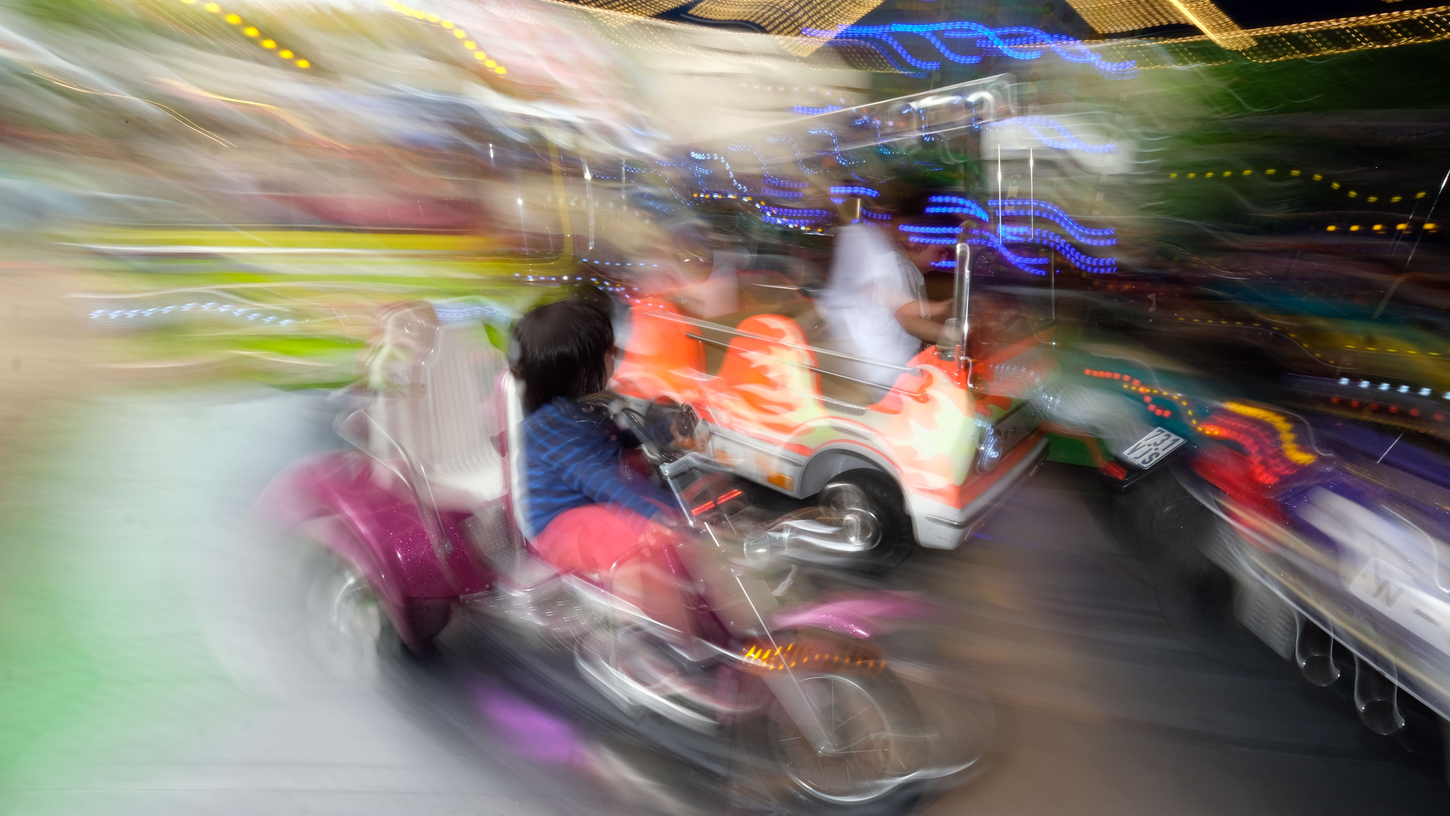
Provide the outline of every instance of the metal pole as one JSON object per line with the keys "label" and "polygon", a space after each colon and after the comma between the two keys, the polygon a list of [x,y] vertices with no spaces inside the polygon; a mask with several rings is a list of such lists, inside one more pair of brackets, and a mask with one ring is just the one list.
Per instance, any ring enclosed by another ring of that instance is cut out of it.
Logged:
{"label": "metal pole", "polygon": [[588,213],[588,249],[592,251],[595,246],[595,205],[592,195],[592,175],[589,169],[587,157],[581,156],[583,167],[583,176],[585,184],[586,202]]}
{"label": "metal pole", "polygon": [[[1032,202],[1035,202],[1035,161],[1033,149],[1029,147],[1029,197]],[[1031,231],[1030,233],[1035,241],[1035,206],[1029,202],[1030,226]]]}
{"label": "metal pole", "polygon": [[[999,143],[997,154],[997,163],[998,199],[1003,200],[1002,150]],[[1003,228],[1003,210],[999,206],[999,229],[998,234],[999,242],[1002,238]]]}

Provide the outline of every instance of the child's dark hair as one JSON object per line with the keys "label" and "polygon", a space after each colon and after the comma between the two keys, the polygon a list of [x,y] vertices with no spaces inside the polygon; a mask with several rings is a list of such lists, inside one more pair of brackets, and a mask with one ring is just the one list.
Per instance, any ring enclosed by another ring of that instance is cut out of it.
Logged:
{"label": "child's dark hair", "polygon": [[523,401],[526,412],[530,414],[559,397],[575,399],[602,391],[606,385],[608,355],[613,352],[614,332],[609,316],[597,306],[573,300],[565,300],[542,305],[525,314],[513,330],[513,339],[517,353],[514,370],[524,383]]}

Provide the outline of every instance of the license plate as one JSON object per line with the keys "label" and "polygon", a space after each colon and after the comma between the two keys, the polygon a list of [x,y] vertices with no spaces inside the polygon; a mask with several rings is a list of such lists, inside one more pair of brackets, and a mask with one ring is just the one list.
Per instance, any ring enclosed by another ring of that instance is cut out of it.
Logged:
{"label": "license plate", "polygon": [[1146,470],[1185,442],[1183,438],[1162,428],[1156,428],[1120,454],[1121,458],[1139,468]]}

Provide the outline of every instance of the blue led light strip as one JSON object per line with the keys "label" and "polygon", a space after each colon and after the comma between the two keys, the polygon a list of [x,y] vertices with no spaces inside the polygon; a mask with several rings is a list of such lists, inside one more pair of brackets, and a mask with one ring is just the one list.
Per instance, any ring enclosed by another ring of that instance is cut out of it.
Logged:
{"label": "blue led light strip", "polygon": [[[741,191],[748,193],[749,189],[742,184],[736,179],[728,161],[718,154],[708,154],[695,151],[691,151],[689,154],[691,158],[701,161],[707,161],[712,160],[721,162],[724,166],[730,178],[732,184]],[[696,167],[696,171],[704,170],[705,173],[710,173],[708,169]]]}
{"label": "blue led light strip", "polygon": [[[1034,233],[1030,228],[1008,227],[1004,231],[1013,242],[1034,243],[1050,247],[1061,253],[1065,259],[1081,270],[1094,274],[1110,273],[1116,270],[1117,258],[1100,259],[1088,256],[1073,247],[1059,235],[1039,230]],[[1044,276],[1048,273],[1045,268],[1051,259],[1014,254],[999,237],[987,230],[972,228],[967,230],[965,241],[968,245],[989,247],[996,250],[1002,258],[1021,270],[1030,274]],[[909,239],[911,243],[950,246],[958,241],[955,237],[936,233],[917,233],[913,231]],[[950,262],[933,264],[938,268],[951,268]]]}
{"label": "blue led light strip", "polygon": [[1067,260],[1079,269],[1095,274],[1114,271],[1117,261],[1117,257],[1099,258],[1087,255],[1076,248],[1063,237],[1053,232],[1029,227],[1007,226],[1002,228],[1004,238],[1013,242],[1034,243],[1050,247],[1057,250]]}
{"label": "blue led light strip", "polygon": [[984,209],[972,200],[957,196],[941,195],[939,196],[930,196],[928,200],[928,207],[923,211],[927,214],[948,214],[953,213],[971,215],[985,221],[991,220]]}
{"label": "blue led light strip", "polygon": [[[764,157],[757,148],[747,145],[736,145],[732,144],[727,147],[731,152],[749,152],[755,155],[761,166],[761,184],[778,190],[785,189],[803,189],[808,187],[808,182],[796,181],[773,175],[766,169],[767,165]],[[789,194],[784,194],[762,190],[762,194],[769,195],[785,195],[785,197],[801,197],[801,193]]]}
{"label": "blue led light strip", "polygon": [[871,188],[859,186],[832,186],[828,191],[834,196],[862,196],[871,198],[875,198],[879,196],[879,192]]}
{"label": "blue led light strip", "polygon": [[809,217],[827,219],[831,217],[831,213],[827,210],[819,209],[793,208],[766,205],[761,207],[762,212],[777,216],[788,217]]}
{"label": "blue led light strip", "polygon": [[[961,64],[980,62],[982,55],[961,54],[948,47],[941,38],[975,40],[974,45],[985,53],[1023,60],[1038,59],[1050,50],[1066,61],[1090,65],[1102,75],[1114,79],[1125,79],[1136,76],[1136,62],[1109,62],[1076,39],[1026,27],[1010,27],[994,29],[964,20],[932,24],[894,24],[870,26],[850,25],[831,30],[806,28],[802,33],[806,36],[831,40],[833,45],[864,45],[876,51],[896,69],[915,76],[940,68],[941,62],[920,59],[905,49],[897,39],[897,35],[914,35],[922,38],[945,59]],[[897,57],[909,66],[903,69]]]}
{"label": "blue led light strip", "polygon": [[1091,246],[1115,246],[1114,230],[1110,228],[1090,228],[1080,224],[1058,206],[1049,202],[1029,199],[988,200],[988,206],[998,215],[1043,218],[1059,225],[1075,239],[1084,244]]}
{"label": "blue led light strip", "polygon": [[902,224],[897,227],[900,231],[915,235],[942,235],[955,236],[960,232],[960,228],[955,226],[924,226],[918,225]]}

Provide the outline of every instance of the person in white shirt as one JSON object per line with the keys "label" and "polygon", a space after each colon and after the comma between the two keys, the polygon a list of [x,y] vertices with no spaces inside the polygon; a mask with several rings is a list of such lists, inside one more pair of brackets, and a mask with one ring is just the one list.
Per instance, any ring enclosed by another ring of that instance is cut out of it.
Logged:
{"label": "person in white shirt", "polygon": [[869,362],[839,362],[834,366],[847,375],[877,386],[879,400],[903,372],[890,366],[905,366],[921,350],[923,342],[936,343],[952,308],[951,301],[928,301],[925,296],[924,273],[933,263],[950,258],[951,245],[912,242],[898,227],[909,219],[898,216],[880,226],[872,223],[854,223],[838,230],[828,285],[821,299],[833,344],[837,350]]}

